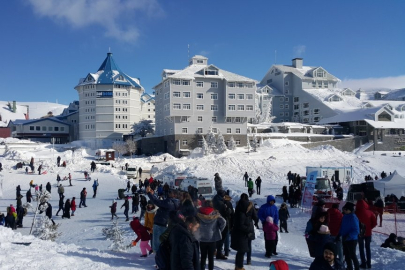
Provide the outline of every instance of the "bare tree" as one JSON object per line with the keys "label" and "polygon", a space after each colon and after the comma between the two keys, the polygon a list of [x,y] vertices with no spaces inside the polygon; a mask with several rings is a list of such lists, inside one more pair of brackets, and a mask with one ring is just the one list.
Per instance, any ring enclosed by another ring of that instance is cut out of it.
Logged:
{"label": "bare tree", "polygon": [[136,146],[136,142],[130,139],[129,138],[126,142],[128,152],[131,154],[131,158],[132,158],[132,154],[136,152],[137,147]]}
{"label": "bare tree", "polygon": [[126,152],[127,150],[127,145],[123,142],[119,141],[119,142],[117,141],[112,144],[112,148],[120,155]]}

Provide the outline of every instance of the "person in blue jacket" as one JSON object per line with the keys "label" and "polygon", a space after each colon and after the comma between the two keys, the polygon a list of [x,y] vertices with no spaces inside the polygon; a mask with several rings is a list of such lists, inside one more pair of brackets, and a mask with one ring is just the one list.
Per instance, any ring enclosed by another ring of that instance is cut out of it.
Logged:
{"label": "person in blue jacket", "polygon": [[[279,219],[277,206],[275,204],[275,200],[274,196],[270,195],[267,198],[267,203],[262,205],[259,210],[258,213],[258,217],[262,223],[262,225],[266,222],[266,218],[270,215],[273,219],[273,223],[277,226],[278,224]],[[275,246],[273,250],[273,254],[265,254],[266,257],[270,257],[272,255],[279,255],[276,251],[276,249],[278,241],[278,236],[277,234],[275,242]],[[266,250],[270,250],[268,249],[266,248]],[[266,237],[263,238],[266,239]]]}
{"label": "person in blue jacket", "polygon": [[355,270],[359,270],[359,262],[356,255],[356,251],[358,240],[358,236],[360,232],[359,221],[357,217],[354,213],[354,204],[348,202],[344,205],[343,210],[344,214],[342,219],[341,226],[339,233],[339,237],[342,237],[343,249],[344,254],[347,268],[347,270],[353,270],[353,264]]}

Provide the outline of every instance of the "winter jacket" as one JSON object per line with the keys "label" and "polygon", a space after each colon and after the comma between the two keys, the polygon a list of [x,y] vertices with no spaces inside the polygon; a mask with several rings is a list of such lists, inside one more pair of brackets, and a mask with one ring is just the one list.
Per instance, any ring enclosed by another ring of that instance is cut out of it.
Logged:
{"label": "winter jacket", "polygon": [[150,235],[145,227],[141,224],[140,223],[138,218],[134,218],[133,221],[130,222],[130,226],[135,233],[137,234],[137,238],[135,240],[137,243],[139,240],[144,241],[148,241],[151,239]]}
{"label": "winter jacket", "polygon": [[288,209],[285,206],[284,208],[280,208],[278,212],[279,216],[279,219],[282,220],[286,220],[290,217]]}
{"label": "winter jacket", "polygon": [[208,207],[201,207],[197,215],[200,220],[199,235],[198,240],[201,242],[215,242],[222,239],[221,233],[224,229],[226,225],[226,221],[214,208]]}
{"label": "winter jacket", "polygon": [[124,207],[124,210],[129,210],[129,200],[125,200],[122,206],[121,207],[121,208]]}
{"label": "winter jacket", "polygon": [[234,210],[232,204],[230,200],[225,200],[224,202],[227,207],[227,210],[229,214],[229,218],[227,219],[227,223],[228,231],[231,231],[233,227],[234,221]]}
{"label": "winter jacket", "polygon": [[72,211],[76,211],[76,204],[75,200],[72,200],[71,203],[71,209]]}
{"label": "winter jacket", "polygon": [[159,208],[155,206],[154,208],[150,210],[146,210],[145,217],[144,225],[148,230],[152,231],[154,223],[154,218],[158,209]]}
{"label": "winter jacket", "polygon": [[[159,209],[158,209],[154,218],[154,224],[160,226],[166,227],[168,222],[169,216],[169,212],[171,211],[175,211],[178,207],[178,203],[175,199],[171,198],[167,198],[163,200],[160,200],[154,196],[150,193],[147,194],[149,198]],[[141,201],[141,205],[142,207],[142,203]]]}
{"label": "winter jacket", "polygon": [[339,233],[340,236],[342,236],[342,240],[345,241],[354,240],[358,240],[358,236],[360,232],[359,225],[359,221],[356,215],[352,212],[353,213],[343,215],[341,226]]}
{"label": "winter jacket", "polygon": [[48,182],[46,186],[46,190],[50,193],[51,193],[51,184]]}
{"label": "winter jacket", "polygon": [[232,210],[228,208],[228,207],[225,203],[224,198],[217,194],[218,195],[215,195],[212,201],[213,203],[214,209],[218,211],[221,216],[226,220],[226,227],[229,231],[230,225],[230,218],[232,211]]}
{"label": "winter jacket", "polygon": [[339,210],[339,209],[334,208],[330,208],[327,210],[329,221],[329,229],[331,233],[332,236],[336,236],[340,233],[339,232],[341,225],[343,215]]}
{"label": "winter jacket", "polygon": [[70,215],[71,205],[69,200],[68,199],[65,203],[64,212],[62,217],[65,217],[70,218]]}
{"label": "winter jacket", "polygon": [[222,181],[221,177],[219,176],[215,176],[214,180],[215,184],[215,189],[216,191],[221,190],[223,190]]}
{"label": "winter jacket", "polygon": [[49,202],[48,204],[47,202],[48,206],[46,210],[46,213],[45,213],[48,218],[51,219],[52,219],[52,206]]}
{"label": "winter jacket", "polygon": [[366,230],[364,236],[371,236],[372,234],[372,230],[377,224],[376,216],[375,215],[372,211],[368,210],[369,208],[368,204],[363,200],[358,200],[356,205],[356,209],[355,213],[361,223],[362,222],[365,226]]}
{"label": "winter jacket", "polygon": [[112,202],[114,203],[110,206],[111,210],[111,213],[114,214],[116,213],[117,207],[117,202]]}
{"label": "winter jacket", "polygon": [[267,216],[271,216],[273,219],[274,224],[278,225],[279,217],[277,208],[275,204],[271,205],[270,206],[270,201],[274,200],[275,202],[275,198],[271,195],[270,194],[267,198],[267,203],[262,205],[259,210],[258,212],[258,216],[260,220],[262,223],[263,225],[266,221]]}
{"label": "winter jacket", "polygon": [[319,220],[315,219],[310,219],[307,223],[306,229],[305,232],[307,237],[307,241],[309,241],[313,244],[310,245],[313,246],[313,250],[311,251],[310,252],[311,257],[315,257],[320,256],[323,254],[323,248],[326,243],[332,241],[330,234],[322,234],[318,232],[321,225],[325,225],[327,223],[321,223]]}
{"label": "winter jacket", "polygon": [[254,240],[254,229],[253,222],[257,223],[258,220],[256,212],[252,203],[244,200],[240,200],[237,205],[235,209],[234,220],[234,225],[231,234],[231,248],[237,251],[244,252],[248,252],[249,248],[249,240]]}
{"label": "winter jacket", "polygon": [[249,189],[253,189],[254,188],[254,184],[252,180],[249,180],[247,184],[247,185]]}
{"label": "winter jacket", "polygon": [[132,198],[133,202],[132,200],[132,204],[138,206],[139,204],[139,195],[134,195]]}
{"label": "winter jacket", "polygon": [[193,235],[188,231],[184,222],[180,221],[176,226],[174,226],[170,234],[170,238],[169,239],[171,247],[170,261],[171,265],[171,269],[182,270],[200,270],[200,263],[199,244]]}
{"label": "winter jacket", "polygon": [[255,184],[258,186],[261,186],[262,181],[260,177],[259,177],[255,180]]}
{"label": "winter jacket", "polygon": [[87,191],[86,190],[82,190],[80,194],[80,199],[86,199],[87,193]]}
{"label": "winter jacket", "polygon": [[263,230],[265,233],[266,239],[264,240],[276,240],[277,234],[278,229],[279,231],[279,227],[273,223],[265,222],[263,225]]}
{"label": "winter jacket", "polygon": [[334,263],[334,267],[332,268],[329,263],[325,260],[323,256],[319,256],[315,258],[315,259],[312,263],[309,269],[310,270],[343,270],[345,269],[343,265],[340,262],[340,261],[335,258]]}
{"label": "winter jacket", "polygon": [[58,188],[58,192],[59,194],[64,193],[64,187],[63,186],[59,186]]}
{"label": "winter jacket", "polygon": [[60,198],[59,203],[59,209],[63,209],[64,205],[64,203],[63,198]]}

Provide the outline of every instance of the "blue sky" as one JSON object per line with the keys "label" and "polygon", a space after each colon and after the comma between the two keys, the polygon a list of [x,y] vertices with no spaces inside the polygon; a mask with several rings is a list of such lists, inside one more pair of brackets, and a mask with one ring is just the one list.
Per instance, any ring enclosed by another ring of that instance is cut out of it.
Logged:
{"label": "blue sky", "polygon": [[290,64],[293,57],[304,57],[304,65],[321,66],[350,85],[370,86],[405,87],[405,23],[404,19],[405,1],[396,0],[380,1],[367,0],[343,1],[248,1],[130,0],[17,0],[3,2],[0,11],[0,31],[2,35],[0,46],[2,67],[0,71],[0,100],[35,101],[46,101],[66,104],[79,98],[74,88],[80,78],[84,77],[90,72],[96,72],[110,48],[115,60],[123,71],[133,77],[139,77],[146,91],[152,92],[152,87],[159,82],[162,69],[182,69],[187,65],[188,53],[186,45],[190,44],[190,55],[201,54],[209,58],[209,62],[223,69],[255,79],[260,80],[275,61],[275,49],[277,53],[277,64]]}

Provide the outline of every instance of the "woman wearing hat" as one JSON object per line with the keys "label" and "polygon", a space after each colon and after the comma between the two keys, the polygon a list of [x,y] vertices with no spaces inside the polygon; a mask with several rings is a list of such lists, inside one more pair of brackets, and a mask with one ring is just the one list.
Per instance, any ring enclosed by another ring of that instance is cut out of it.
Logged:
{"label": "woman wearing hat", "polygon": [[342,219],[341,227],[339,233],[342,238],[343,248],[347,269],[348,270],[353,270],[353,264],[355,270],[359,270],[359,262],[356,255],[356,251],[358,239],[358,236],[360,232],[359,225],[359,221],[357,217],[354,213],[354,204],[347,202],[343,208],[344,215]]}
{"label": "woman wearing hat", "polygon": [[327,212],[319,212],[317,216],[310,219],[307,223],[306,232],[307,241],[311,257],[321,256],[323,251],[323,247],[326,243],[331,241],[329,227],[328,229],[326,218],[327,220]]}

